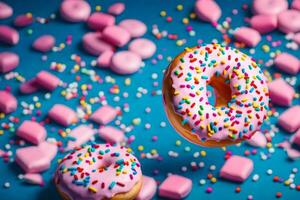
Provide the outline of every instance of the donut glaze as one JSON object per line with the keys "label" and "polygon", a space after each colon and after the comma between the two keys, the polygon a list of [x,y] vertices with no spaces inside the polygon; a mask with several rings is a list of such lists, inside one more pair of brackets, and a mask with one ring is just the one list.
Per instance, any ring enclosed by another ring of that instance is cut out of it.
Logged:
{"label": "donut glaze", "polygon": [[[266,116],[268,108],[269,95],[265,77],[256,62],[250,57],[236,49],[215,44],[211,44],[204,46],[199,46],[192,48],[187,48],[171,62],[165,74],[163,86],[163,92],[165,108],[170,122],[179,133],[192,142],[204,146],[221,146],[240,142],[244,139],[249,139],[261,125]],[[214,88],[216,95],[216,100],[215,105],[211,105],[208,100],[207,89],[208,84]]]}
{"label": "donut glaze", "polygon": [[129,192],[133,189],[137,191],[136,194],[137,196],[141,186],[142,174],[139,162],[129,151],[127,148],[119,146],[112,146],[108,144],[94,144],[92,145],[88,145],[74,151],[63,158],[55,174],[54,180],[58,190],[64,199],[79,200],[87,199],[91,200],[112,199],[119,199],[117,198],[113,198],[120,194],[122,195]]}

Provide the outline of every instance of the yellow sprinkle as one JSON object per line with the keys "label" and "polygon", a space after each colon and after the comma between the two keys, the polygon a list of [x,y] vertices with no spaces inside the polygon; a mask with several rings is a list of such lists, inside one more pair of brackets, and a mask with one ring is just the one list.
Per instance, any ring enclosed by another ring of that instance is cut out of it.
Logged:
{"label": "yellow sprinkle", "polygon": [[90,191],[94,193],[97,193],[97,189],[91,186],[88,187],[89,191]]}
{"label": "yellow sprinkle", "polygon": [[139,151],[143,151],[144,150],[144,146],[140,145],[139,144],[138,149]]}
{"label": "yellow sprinkle", "polygon": [[178,4],[180,5],[176,5],[178,6],[176,7],[178,11],[182,11],[183,9],[183,5],[182,4]]}
{"label": "yellow sprinkle", "polygon": [[212,183],[216,183],[217,181],[218,180],[214,177],[213,177],[210,179]]}
{"label": "yellow sprinkle", "polygon": [[201,156],[204,157],[206,156],[206,151],[203,151],[203,149],[200,153]]}
{"label": "yellow sprinkle", "polygon": [[160,16],[165,17],[167,15],[166,10],[165,12],[164,10],[160,12]]}
{"label": "yellow sprinkle", "polygon": [[192,14],[191,12],[189,16],[191,19],[195,19],[196,17],[196,13],[192,12]]}
{"label": "yellow sprinkle", "polygon": [[266,146],[267,148],[271,148],[272,147],[272,143],[268,142]]}
{"label": "yellow sprinkle", "polygon": [[180,140],[176,140],[175,144],[177,145],[175,146],[180,146],[181,145],[181,141]]}
{"label": "yellow sprinkle", "polygon": [[188,47],[187,48],[186,46],[185,51],[190,52],[192,51],[192,49]]}
{"label": "yellow sprinkle", "polygon": [[99,5],[98,4],[95,8],[96,11],[101,11],[102,7]]}
{"label": "yellow sprinkle", "polygon": [[189,23],[189,19],[187,18],[183,18],[182,21],[183,24],[188,24]]}

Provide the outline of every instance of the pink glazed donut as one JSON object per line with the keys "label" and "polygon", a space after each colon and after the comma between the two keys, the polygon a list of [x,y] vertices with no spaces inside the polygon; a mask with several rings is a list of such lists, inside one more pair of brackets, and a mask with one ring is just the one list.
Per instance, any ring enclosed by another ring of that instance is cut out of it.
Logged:
{"label": "pink glazed donut", "polygon": [[91,200],[110,199],[116,200],[119,199],[135,199],[141,189],[142,183],[142,174],[139,162],[136,157],[133,156],[127,148],[120,146],[112,146],[109,144],[95,144],[91,145],[87,145],[74,151],[63,158],[55,174],[54,180],[57,188],[61,196],[66,200],[83,200],[87,199]]}
{"label": "pink glazed donut", "polygon": [[[171,62],[165,74],[163,84],[163,94],[166,113],[173,127],[186,139],[198,145],[210,147],[225,146],[238,143],[245,139],[249,139],[261,125],[267,116],[268,105],[269,101],[269,95],[265,77],[256,62],[250,57],[236,49],[215,44],[210,44],[205,46],[199,46],[192,48],[187,48]],[[207,93],[207,85],[213,86],[216,96],[215,105],[209,104]]]}

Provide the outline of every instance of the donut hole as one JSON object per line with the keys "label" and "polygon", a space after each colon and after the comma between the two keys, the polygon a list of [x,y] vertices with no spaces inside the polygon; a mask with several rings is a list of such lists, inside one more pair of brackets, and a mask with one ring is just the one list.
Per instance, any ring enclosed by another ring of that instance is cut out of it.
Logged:
{"label": "donut hole", "polygon": [[[207,91],[211,91],[214,95],[213,95],[215,98],[213,103],[215,107],[227,107],[228,103],[229,102],[231,101],[232,91],[230,85],[226,79],[221,76],[215,76],[215,75],[211,77],[208,83],[207,90]],[[214,100],[210,100],[211,98],[209,98],[210,102]]]}
{"label": "donut hole", "polygon": [[100,163],[98,168],[101,169],[102,168],[103,169],[108,168],[114,164],[114,161],[111,159],[104,159],[104,161],[103,159],[101,163]]}

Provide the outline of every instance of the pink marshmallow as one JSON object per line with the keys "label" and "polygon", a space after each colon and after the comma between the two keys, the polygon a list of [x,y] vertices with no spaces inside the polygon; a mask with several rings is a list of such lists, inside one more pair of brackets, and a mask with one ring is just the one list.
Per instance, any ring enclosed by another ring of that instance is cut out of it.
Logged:
{"label": "pink marshmallow", "polygon": [[300,0],[293,0],[291,6],[291,8],[295,9],[300,11]]}
{"label": "pink marshmallow", "polygon": [[17,54],[10,52],[4,52],[0,53],[0,73],[5,73],[10,71],[16,68],[19,64],[19,56]]}
{"label": "pink marshmallow", "polygon": [[18,16],[17,16],[14,21],[14,26],[19,27],[25,27],[31,25],[33,22],[33,17],[31,15],[23,14]]}
{"label": "pink marshmallow", "polygon": [[291,9],[293,10],[288,10],[281,12],[278,16],[278,26],[279,30],[285,33],[295,33],[300,31],[300,22],[299,24],[300,18],[300,14],[299,10],[295,10]]}
{"label": "pink marshmallow", "polygon": [[250,47],[254,47],[260,42],[261,38],[259,32],[254,29],[247,27],[240,27],[239,29],[235,31],[234,36],[237,41],[241,42]]}
{"label": "pink marshmallow", "polygon": [[133,52],[141,56],[142,59],[148,59],[148,58],[152,57],[156,50],[156,46],[155,43],[150,40],[143,38],[137,38],[139,39],[134,39],[129,45],[128,49]]}
{"label": "pink marshmallow", "polygon": [[108,13],[115,15],[120,15],[125,9],[125,4],[123,3],[115,3],[111,5],[108,9]]}
{"label": "pink marshmallow", "polygon": [[90,32],[85,34],[82,39],[83,46],[84,48],[89,54],[98,56],[100,54],[106,51],[114,51],[115,49],[115,47],[102,39],[102,34],[98,32],[94,33]]}
{"label": "pink marshmallow", "polygon": [[277,55],[274,61],[275,66],[279,69],[289,74],[296,75],[298,72],[300,68],[300,61],[294,56],[290,54],[286,53],[282,53],[278,55]]}
{"label": "pink marshmallow", "polygon": [[105,13],[99,12],[95,12],[89,17],[87,23],[88,27],[94,30],[103,30],[105,27],[114,25],[115,23],[115,17],[111,15]]}
{"label": "pink marshmallow", "polygon": [[283,142],[279,144],[278,143],[278,147],[283,148],[286,152],[289,158],[293,160],[297,160],[300,159],[300,151],[297,149],[292,147],[291,143],[287,142],[289,141],[284,141],[286,142]]}
{"label": "pink marshmallow", "polygon": [[41,52],[47,52],[49,51],[54,47],[55,43],[55,38],[51,35],[43,35],[39,37],[34,41],[34,42],[32,46],[33,48],[34,49]]}
{"label": "pink marshmallow", "polygon": [[248,178],[248,177],[251,173],[253,169],[253,161],[247,158],[239,156],[231,156],[225,163],[221,169],[220,171],[220,175],[222,178],[237,182],[242,182]]}
{"label": "pink marshmallow", "polygon": [[60,14],[63,19],[69,22],[79,22],[86,21],[88,18],[90,14],[91,10],[91,8],[88,2],[80,0],[70,0],[66,1],[62,1],[60,8]]}
{"label": "pink marshmallow", "polygon": [[75,112],[70,108],[62,104],[55,104],[50,110],[48,113],[48,116],[56,122],[61,125],[66,126],[67,126],[75,122],[77,122],[77,117]]}
{"label": "pink marshmallow", "polygon": [[108,105],[104,105],[106,106],[103,106],[98,109],[91,115],[90,119],[96,122],[96,123],[104,125],[107,124],[112,121],[116,117],[118,112],[117,111],[116,109]]}
{"label": "pink marshmallow", "polygon": [[264,34],[272,31],[276,29],[277,27],[277,19],[276,15],[257,15],[253,17],[252,17],[250,21],[251,27],[258,31],[259,33]]}
{"label": "pink marshmallow", "polygon": [[267,144],[267,140],[264,134],[259,131],[256,131],[254,135],[248,140],[247,141],[248,144],[255,147],[262,147],[262,148],[266,146]]}
{"label": "pink marshmallow", "polygon": [[288,1],[286,0],[253,0],[253,10],[254,14],[266,14],[277,15],[283,11],[288,9]]}
{"label": "pink marshmallow", "polygon": [[297,132],[293,135],[293,138],[292,142],[297,145],[300,146],[300,127]]}
{"label": "pink marshmallow", "polygon": [[151,200],[155,194],[157,189],[157,185],[155,180],[151,177],[145,176],[143,176],[143,182],[142,187],[137,197],[136,196],[136,200]]}
{"label": "pink marshmallow", "polygon": [[36,76],[35,80],[38,85],[47,90],[52,91],[59,85],[60,81],[60,79],[54,75],[46,71],[40,71]]}
{"label": "pink marshmallow", "polygon": [[122,20],[119,24],[119,26],[125,29],[129,32],[131,37],[134,38],[143,36],[146,32],[147,30],[147,26],[141,21],[134,19],[124,19],[126,20]]}
{"label": "pink marshmallow", "polygon": [[300,117],[298,117],[300,112],[300,106],[298,105],[290,108],[285,111],[279,116],[278,123],[282,128],[291,133],[295,131],[299,128],[300,128]]}
{"label": "pink marshmallow", "polygon": [[300,44],[300,32],[298,33],[296,33],[293,38],[293,41],[297,43],[298,44]]}
{"label": "pink marshmallow", "polygon": [[69,133],[68,138],[72,138],[72,140],[69,140],[67,146],[65,150],[68,151],[80,146],[83,144],[84,144],[90,140],[93,136],[95,132],[94,131],[93,129],[86,125],[80,125],[72,130],[70,134]]}
{"label": "pink marshmallow", "polygon": [[130,33],[125,29],[119,26],[107,26],[103,31],[103,36],[104,40],[105,40],[113,45],[120,47],[122,47],[127,44],[131,37],[130,38]]}
{"label": "pink marshmallow", "polygon": [[195,4],[195,11],[198,17],[202,20],[208,22],[216,22],[221,16],[221,10],[217,3],[213,0],[197,0]]}
{"label": "pink marshmallow", "polygon": [[13,12],[13,11],[12,7],[7,4],[3,2],[0,2],[0,19],[4,19],[9,17],[12,16]]}
{"label": "pink marshmallow", "polygon": [[33,79],[32,79],[21,84],[19,88],[20,92],[24,94],[30,94],[35,92],[39,90],[40,88],[37,83],[35,78]]}
{"label": "pink marshmallow", "polygon": [[110,66],[112,58],[114,54],[114,52],[110,50],[106,51],[104,51],[97,59],[97,66],[101,68],[108,68]]}
{"label": "pink marshmallow", "polygon": [[294,88],[287,83],[282,79],[277,79],[269,83],[268,84],[270,98],[272,103],[283,106],[287,106],[291,105],[293,98],[295,94]]}
{"label": "pink marshmallow", "polygon": [[25,120],[20,126],[17,130],[16,135],[34,144],[38,144],[44,141],[47,135],[46,129],[38,123],[33,121]]}
{"label": "pink marshmallow", "polygon": [[24,175],[23,180],[27,183],[39,185],[43,186],[44,184],[43,178],[40,174],[34,173],[28,173]]}
{"label": "pink marshmallow", "polygon": [[6,91],[0,91],[0,112],[4,112],[6,114],[13,112],[17,109],[17,99],[10,93]]}
{"label": "pink marshmallow", "polygon": [[136,72],[140,69],[142,63],[142,59],[141,56],[133,52],[129,51],[119,51],[113,55],[111,65],[111,70],[119,74],[132,74]]}
{"label": "pink marshmallow", "polygon": [[104,126],[106,127],[101,127],[99,130],[99,136],[107,142],[110,143],[114,144],[116,143],[118,144],[126,140],[124,139],[126,138],[123,131],[119,129],[115,128],[111,126]]}
{"label": "pink marshmallow", "polygon": [[159,196],[168,198],[173,199],[182,199],[186,197],[190,192],[192,188],[192,181],[189,179],[182,176],[176,175],[170,175],[165,179],[159,187]]}
{"label": "pink marshmallow", "polygon": [[0,25],[0,42],[10,45],[16,45],[19,41],[19,35],[18,30],[17,32],[14,28],[4,25]]}
{"label": "pink marshmallow", "polygon": [[34,173],[41,172],[47,170],[50,166],[50,164],[53,159],[56,155],[58,150],[57,146],[48,142],[44,142],[36,146],[28,146],[30,147],[19,148],[16,152],[16,156],[15,160],[18,165],[27,173]]}

